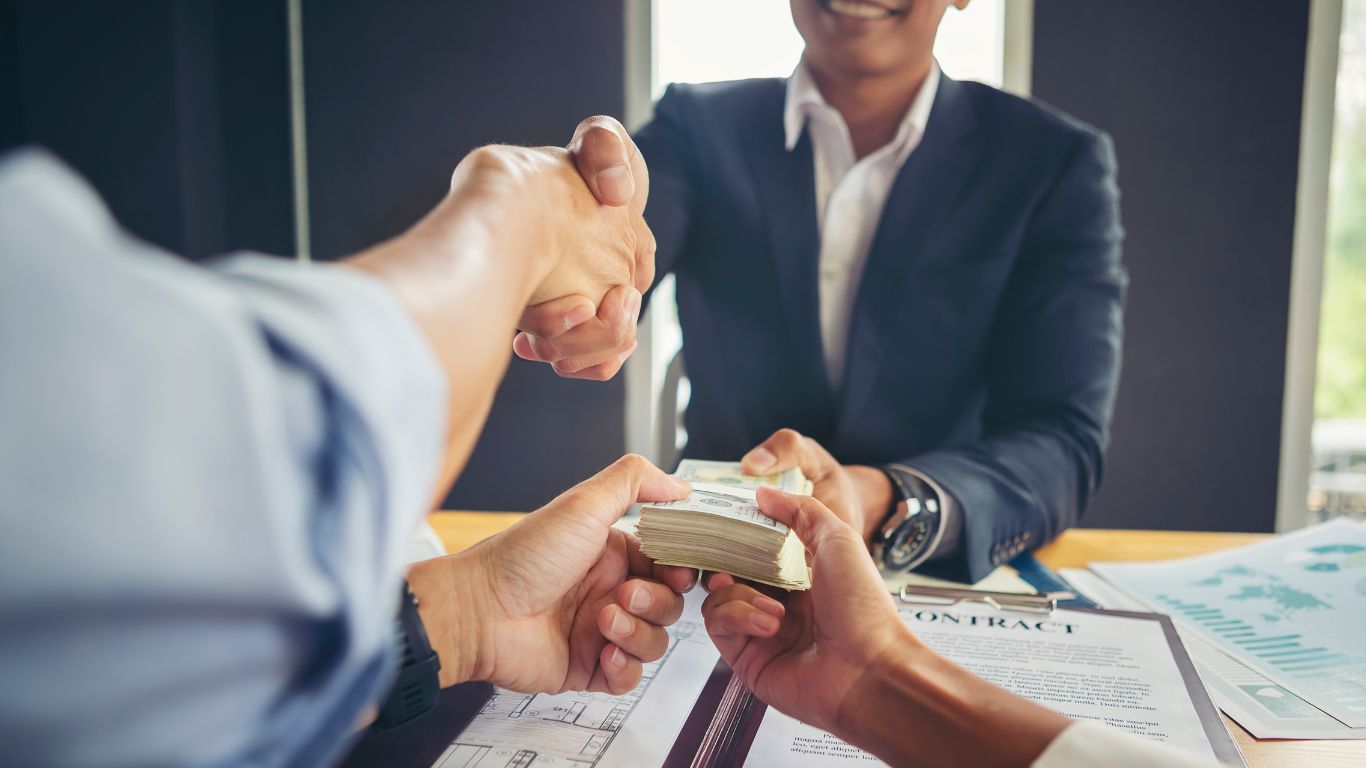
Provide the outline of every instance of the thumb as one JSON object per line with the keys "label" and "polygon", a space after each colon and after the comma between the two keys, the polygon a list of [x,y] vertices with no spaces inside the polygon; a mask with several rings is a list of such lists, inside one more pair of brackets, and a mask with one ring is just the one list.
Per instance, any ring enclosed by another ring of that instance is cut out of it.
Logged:
{"label": "thumb", "polygon": [[632,166],[634,146],[622,125],[614,119],[606,116],[592,116],[580,122],[567,148],[581,176],[600,203],[613,206],[627,205],[636,195],[636,183]]}
{"label": "thumb", "polygon": [[642,456],[632,454],[624,456],[602,471],[571,489],[545,509],[549,511],[568,511],[574,514],[586,513],[599,522],[610,526],[635,502],[670,501],[687,497],[691,487],[687,481],[668,475]]}
{"label": "thumb", "polygon": [[812,554],[816,568],[822,561],[841,563],[841,570],[849,568],[871,567],[871,561],[861,539],[852,527],[843,521],[821,502],[812,496],[789,494],[763,485],[756,492],[758,506],[763,513],[789,526]]}

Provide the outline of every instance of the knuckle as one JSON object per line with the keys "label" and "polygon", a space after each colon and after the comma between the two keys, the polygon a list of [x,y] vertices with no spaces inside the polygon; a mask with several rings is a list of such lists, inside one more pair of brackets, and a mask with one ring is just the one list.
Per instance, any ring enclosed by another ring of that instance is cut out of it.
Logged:
{"label": "knuckle", "polygon": [[577,374],[582,372],[591,364],[581,357],[569,356],[555,360],[554,365],[556,372],[562,375],[568,375]]}
{"label": "knuckle", "polygon": [[511,169],[515,163],[512,148],[501,145],[490,144],[482,146],[471,151],[461,162],[457,168],[456,173],[467,172],[479,175],[494,173],[505,172]]}
{"label": "knuckle", "polygon": [[584,378],[595,381],[608,381],[616,374],[620,367],[619,365],[616,366],[603,367],[601,366],[596,368],[585,376]]}
{"label": "knuckle", "polygon": [[558,348],[555,343],[533,332],[528,338],[531,351],[540,359],[547,362],[558,362],[561,358]]}
{"label": "knuckle", "polygon": [[641,219],[637,226],[632,228],[635,232],[636,237],[638,260],[642,266],[653,265],[653,258],[657,250],[657,241],[651,229]]}
{"label": "knuckle", "polygon": [[653,465],[643,455],[632,453],[623,456],[616,462],[617,466],[621,469],[634,474],[644,472],[653,469]]}
{"label": "knuckle", "polygon": [[800,445],[803,437],[800,433],[793,429],[789,428],[782,428],[775,435],[775,439],[778,445],[782,447],[796,447]]}
{"label": "knuckle", "polygon": [[652,645],[640,659],[645,662],[653,662],[663,658],[667,650],[667,636],[655,639]]}
{"label": "knuckle", "polygon": [[636,255],[642,239],[640,235],[637,233],[636,228],[628,224],[617,228],[622,253],[628,256],[633,264],[636,262]]}

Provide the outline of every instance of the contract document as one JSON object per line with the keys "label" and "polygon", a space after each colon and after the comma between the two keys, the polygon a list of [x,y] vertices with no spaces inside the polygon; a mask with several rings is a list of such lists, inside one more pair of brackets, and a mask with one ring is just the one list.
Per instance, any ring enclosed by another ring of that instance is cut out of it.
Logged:
{"label": "contract document", "polygon": [[[1167,616],[1152,614],[1059,608],[1045,615],[997,610],[985,605],[932,606],[905,604],[898,607],[902,618],[930,647],[986,679],[1074,719],[1097,721],[1226,765],[1244,765],[1240,754],[1211,702]],[[880,765],[873,756],[769,708],[749,746],[746,766],[784,765],[793,768],[817,768]]]}

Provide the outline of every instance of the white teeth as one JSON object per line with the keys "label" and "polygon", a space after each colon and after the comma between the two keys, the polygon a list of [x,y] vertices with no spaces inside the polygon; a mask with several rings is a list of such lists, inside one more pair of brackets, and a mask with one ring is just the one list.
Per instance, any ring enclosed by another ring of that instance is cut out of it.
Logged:
{"label": "white teeth", "polygon": [[879,19],[886,18],[892,14],[887,9],[861,2],[845,0],[829,0],[828,6],[831,11],[837,14],[863,19]]}

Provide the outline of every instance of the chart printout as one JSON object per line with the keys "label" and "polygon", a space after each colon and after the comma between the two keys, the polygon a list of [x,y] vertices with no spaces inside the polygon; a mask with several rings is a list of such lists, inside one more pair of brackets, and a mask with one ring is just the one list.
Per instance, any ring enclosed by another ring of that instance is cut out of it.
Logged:
{"label": "chart printout", "polygon": [[1156,563],[1094,563],[1090,569],[1153,609],[1164,613],[1348,726],[1366,728],[1366,525],[1340,519],[1249,546],[1208,555]]}

